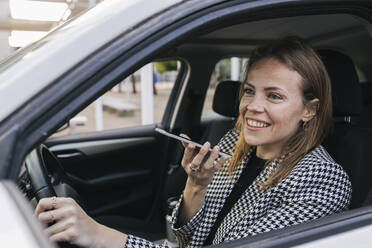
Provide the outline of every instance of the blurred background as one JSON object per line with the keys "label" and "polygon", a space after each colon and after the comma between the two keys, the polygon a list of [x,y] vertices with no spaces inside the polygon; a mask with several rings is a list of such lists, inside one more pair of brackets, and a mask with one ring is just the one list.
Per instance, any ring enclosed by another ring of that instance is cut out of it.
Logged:
{"label": "blurred background", "polygon": [[0,0],[0,60],[19,48],[24,46],[39,39],[49,31],[55,27],[73,17],[78,15],[102,1],[103,0],[39,0],[35,1],[31,0]]}

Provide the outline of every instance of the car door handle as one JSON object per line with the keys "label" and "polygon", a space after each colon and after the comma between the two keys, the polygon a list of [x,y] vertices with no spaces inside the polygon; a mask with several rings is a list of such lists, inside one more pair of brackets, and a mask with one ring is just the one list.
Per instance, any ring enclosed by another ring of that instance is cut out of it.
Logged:
{"label": "car door handle", "polygon": [[69,153],[63,153],[57,154],[57,158],[63,159],[70,158],[82,157],[83,155],[83,153],[79,152],[73,152]]}

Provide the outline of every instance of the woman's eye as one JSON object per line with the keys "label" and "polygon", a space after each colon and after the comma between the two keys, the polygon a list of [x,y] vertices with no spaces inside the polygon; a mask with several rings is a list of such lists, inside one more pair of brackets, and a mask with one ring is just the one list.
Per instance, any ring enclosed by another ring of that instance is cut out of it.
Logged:
{"label": "woman's eye", "polygon": [[269,99],[270,98],[274,100],[282,100],[283,98],[278,94],[274,93],[270,93],[269,95]]}
{"label": "woman's eye", "polygon": [[254,94],[254,93],[253,89],[249,88],[245,88],[244,91],[244,93],[250,95]]}

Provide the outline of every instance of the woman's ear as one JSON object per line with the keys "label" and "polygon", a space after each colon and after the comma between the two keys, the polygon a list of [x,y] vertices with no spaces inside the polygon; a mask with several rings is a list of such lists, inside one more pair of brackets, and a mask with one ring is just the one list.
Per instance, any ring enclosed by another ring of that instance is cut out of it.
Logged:
{"label": "woman's ear", "polygon": [[302,119],[303,122],[307,122],[311,120],[316,114],[318,110],[319,106],[319,100],[320,99],[316,98],[307,103]]}

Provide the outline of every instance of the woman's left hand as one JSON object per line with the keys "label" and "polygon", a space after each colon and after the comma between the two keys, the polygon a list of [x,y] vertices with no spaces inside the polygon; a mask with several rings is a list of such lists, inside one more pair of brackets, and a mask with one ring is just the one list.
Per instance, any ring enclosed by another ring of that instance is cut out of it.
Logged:
{"label": "woman's left hand", "polygon": [[110,228],[104,226],[95,221],[89,216],[84,211],[72,198],[50,197],[52,198],[45,198],[40,200],[35,210],[35,215],[45,226],[49,225],[45,230],[51,241],[57,242],[62,241],[70,242],[70,243],[86,247],[111,247],[116,247],[116,244],[121,244],[125,243],[127,236],[124,234]]}

